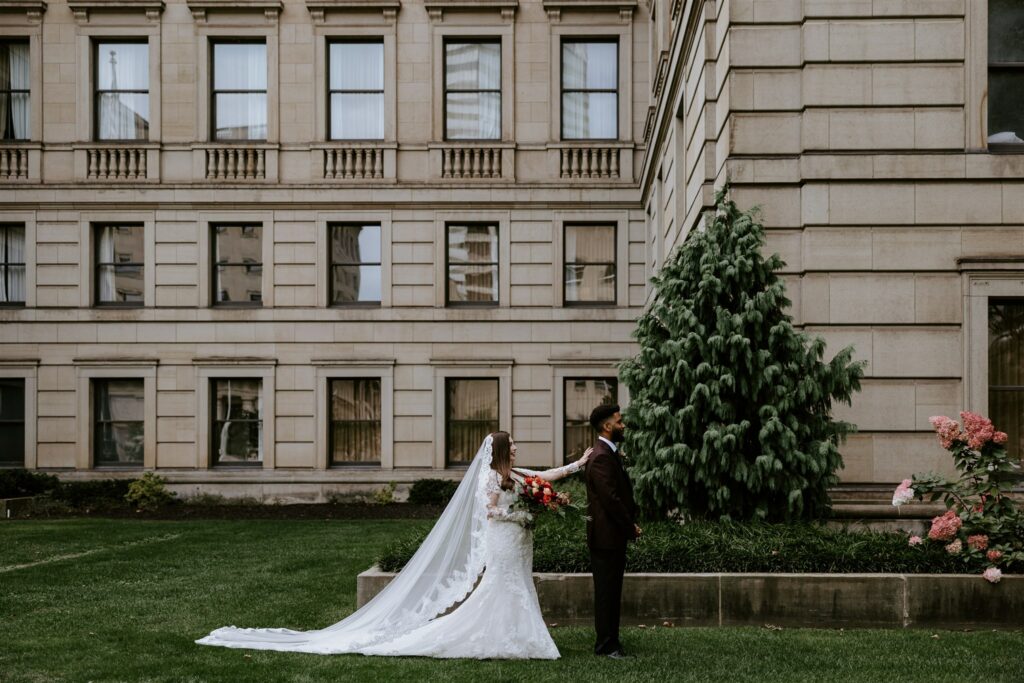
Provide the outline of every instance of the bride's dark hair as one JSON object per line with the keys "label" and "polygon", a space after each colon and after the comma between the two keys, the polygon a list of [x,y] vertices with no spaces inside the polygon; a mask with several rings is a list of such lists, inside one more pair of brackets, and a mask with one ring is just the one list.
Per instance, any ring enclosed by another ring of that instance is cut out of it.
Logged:
{"label": "bride's dark hair", "polygon": [[492,443],[492,455],[491,468],[496,471],[501,475],[501,488],[505,490],[511,490],[514,484],[511,478],[511,439],[509,433],[502,431],[491,433]]}

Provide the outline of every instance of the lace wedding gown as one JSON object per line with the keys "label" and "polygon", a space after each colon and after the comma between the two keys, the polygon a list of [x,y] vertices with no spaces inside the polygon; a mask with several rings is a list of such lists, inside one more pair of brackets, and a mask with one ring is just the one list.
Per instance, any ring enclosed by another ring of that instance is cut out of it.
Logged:
{"label": "lace wedding gown", "polygon": [[[510,510],[517,494],[500,489],[498,473],[491,469],[491,437],[486,438],[447,508],[405,568],[372,600],[344,620],[320,630],[300,631],[283,628],[220,628],[195,642],[203,645],[325,654],[356,653],[371,655],[488,659],[556,659],[560,655],[543,621],[532,577],[533,542],[532,532],[521,524],[528,513]],[[560,468],[538,472],[518,468],[518,472],[550,479],[580,469],[576,463]]]}

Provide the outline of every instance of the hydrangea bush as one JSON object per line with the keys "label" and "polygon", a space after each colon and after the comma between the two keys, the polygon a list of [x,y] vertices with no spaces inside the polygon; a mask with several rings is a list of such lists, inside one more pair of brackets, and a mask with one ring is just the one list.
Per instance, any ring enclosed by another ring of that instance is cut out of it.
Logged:
{"label": "hydrangea bush", "polygon": [[933,519],[926,540],[914,534],[908,541],[911,546],[921,547],[926,543],[941,543],[949,554],[960,557],[966,570],[983,572],[983,577],[994,584],[1001,579],[1003,569],[1018,568],[1024,564],[1024,512],[1009,495],[1021,466],[1009,458],[1005,446],[1007,434],[995,430],[989,418],[966,411],[960,413],[962,425],[949,417],[937,416],[929,418],[942,446],[952,453],[959,476],[952,480],[933,473],[917,474],[899,484],[893,496],[893,506],[901,506],[915,499],[935,501],[941,498],[948,509],[944,514]]}

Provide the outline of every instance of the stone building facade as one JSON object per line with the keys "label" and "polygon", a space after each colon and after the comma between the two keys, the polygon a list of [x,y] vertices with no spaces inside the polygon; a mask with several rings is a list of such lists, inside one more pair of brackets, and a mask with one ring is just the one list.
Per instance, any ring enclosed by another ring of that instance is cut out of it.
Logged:
{"label": "stone building facade", "polygon": [[852,344],[871,365],[856,404],[838,411],[862,429],[844,448],[843,486],[882,489],[915,470],[945,467],[926,417],[967,408],[1000,413],[1012,437],[1023,438],[1011,369],[1019,365],[1011,332],[990,375],[990,327],[1015,316],[1024,288],[1024,163],[1013,127],[1014,50],[989,56],[989,13],[1008,26],[1024,24],[1001,0],[239,0],[0,0],[0,161],[0,222],[4,283],[0,317],[0,460],[82,479],[156,468],[178,489],[298,499],[428,477],[454,477],[481,433],[501,427],[516,436],[522,465],[560,464],[588,434],[582,419],[593,402],[628,399],[613,366],[634,351],[629,332],[648,295],[646,279],[699,222],[717,187],[729,179],[740,205],[761,204],[771,249],[782,254],[796,322],[835,345]]}
{"label": "stone building facade", "polygon": [[863,389],[852,405],[836,412],[861,428],[844,447],[843,485],[871,489],[924,470],[949,471],[951,463],[937,445],[927,418],[967,409],[989,414],[1010,436],[1010,451],[1020,456],[1024,435],[1020,374],[1024,278],[1024,81],[1023,4],[1001,0],[683,0],[656,6],[652,23],[652,82],[658,99],[650,111],[647,152],[640,173],[642,199],[651,227],[648,257],[652,268],[695,227],[717,188],[730,179],[734,198],[742,206],[761,205],[770,249],[782,255],[795,320],[837,349],[850,343],[868,364]]}

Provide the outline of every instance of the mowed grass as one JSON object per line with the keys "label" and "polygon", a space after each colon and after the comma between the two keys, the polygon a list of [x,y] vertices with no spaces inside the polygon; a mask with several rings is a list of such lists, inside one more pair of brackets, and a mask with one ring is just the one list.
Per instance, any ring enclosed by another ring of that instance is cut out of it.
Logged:
{"label": "mowed grass", "polygon": [[[354,609],[355,579],[391,537],[428,527],[431,522],[396,520],[364,521],[237,521],[167,522],[78,519],[57,521],[25,521],[0,523],[0,681],[245,681],[363,681],[383,683],[394,681],[496,682],[509,681],[776,681],[790,683],[821,681],[1021,682],[1024,678],[1024,632],[887,631],[744,628],[713,629],[681,628],[624,628],[624,641],[635,658],[619,661],[595,658],[590,652],[593,634],[590,629],[557,627],[552,634],[562,653],[561,660],[523,662],[372,658],[355,655],[325,656],[201,647],[192,641],[221,625],[317,628],[333,623]],[[494,638],[500,640],[500,624],[494,624]]]}

